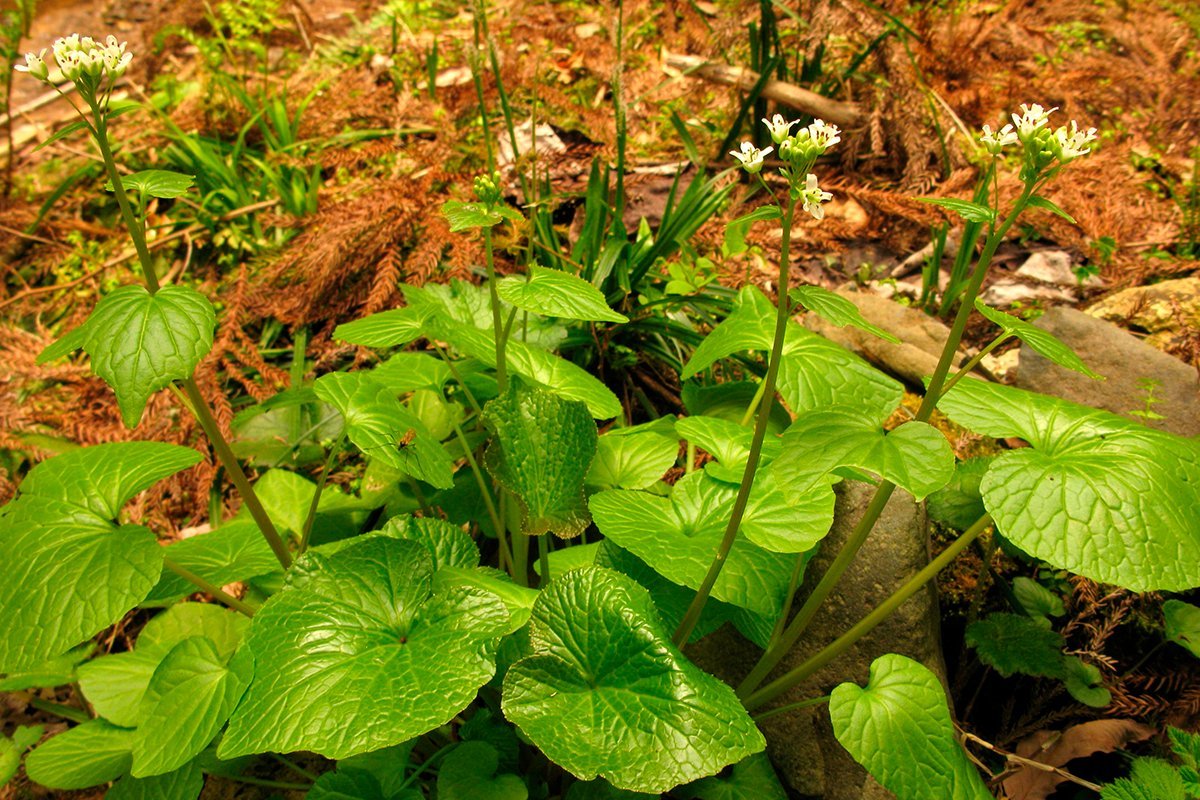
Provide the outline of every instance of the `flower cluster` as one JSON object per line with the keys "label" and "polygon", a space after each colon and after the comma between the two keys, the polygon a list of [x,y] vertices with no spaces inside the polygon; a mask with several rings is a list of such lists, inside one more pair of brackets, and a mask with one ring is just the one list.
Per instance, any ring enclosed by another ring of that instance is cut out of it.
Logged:
{"label": "flower cluster", "polygon": [[[133,57],[131,53],[126,52],[126,42],[120,42],[113,36],[108,36],[103,44],[90,37],[73,34],[56,40],[52,47],[53,60],[66,80],[76,84],[84,92],[94,92],[107,79],[113,82],[124,74]],[[44,82],[50,82],[49,68],[45,59],[47,50],[43,49],[40,53],[26,53],[24,65],[17,65],[15,69],[25,72]]]}
{"label": "flower cluster", "polygon": [[1089,143],[1097,139],[1095,127],[1081,130],[1073,119],[1069,124],[1052,131],[1049,125],[1049,117],[1057,108],[1044,108],[1038,104],[1021,104],[1019,113],[1011,114],[1012,123],[1004,125],[1000,130],[994,132],[988,124],[982,127],[981,141],[990,154],[999,157],[1008,146],[1021,144],[1027,169],[1031,175],[1038,175],[1048,168],[1056,165],[1061,165],[1090,152]]}
{"label": "flower cluster", "polygon": [[[792,133],[799,121],[789,121],[777,114],[770,119],[763,119],[773,141],[778,147],[778,156],[784,163],[779,172],[788,180],[792,198],[802,202],[804,210],[817,219],[822,219],[824,215],[822,204],[832,198],[831,193],[820,190],[816,176],[810,172],[818,157],[840,141],[840,129],[819,119],[809,125]],[[757,148],[750,142],[743,142],[738,149],[730,153],[748,174],[756,174],[761,171],[766,156],[774,152],[775,147]]]}
{"label": "flower cluster", "polygon": [[501,197],[501,181],[499,173],[494,173],[489,176],[477,176],[474,180],[473,186],[476,197],[486,206],[490,208],[498,203]]}

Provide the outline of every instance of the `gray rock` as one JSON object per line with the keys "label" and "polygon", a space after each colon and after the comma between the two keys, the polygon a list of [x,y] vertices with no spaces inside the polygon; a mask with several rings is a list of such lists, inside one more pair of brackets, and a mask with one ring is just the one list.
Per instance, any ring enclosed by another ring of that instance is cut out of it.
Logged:
{"label": "gray rock", "polygon": [[[929,562],[928,539],[924,509],[902,490],[892,496],[873,532],[796,647],[782,660],[773,677],[794,668],[845,632]],[[892,797],[874,783],[834,738],[826,705],[770,717],[760,724],[768,741],[768,751],[783,781],[800,795],[833,800]],[[940,642],[940,621],[935,590],[932,586],[908,600],[894,615],[816,675],[776,701],[779,706],[827,694],[845,680],[865,684],[872,660],[890,651],[903,654],[925,663],[946,682]],[[761,651],[727,627],[688,649],[688,654],[704,668],[735,685],[751,670]],[[815,585],[857,523],[874,493],[874,486],[848,482],[837,487],[836,521],[820,552],[807,569],[807,584]],[[805,597],[803,588],[794,605],[798,609]]]}
{"label": "gray rock", "polygon": [[1064,251],[1039,251],[1031,254],[1016,272],[1020,276],[1048,283],[1069,286],[1073,286],[1076,282],[1076,278],[1071,268],[1072,262],[1071,255]]}
{"label": "gray rock", "polygon": [[1056,336],[1076,351],[1087,365],[1107,379],[1100,382],[1058,366],[1022,345],[1016,386],[1124,415],[1144,407],[1146,391],[1137,384],[1146,379],[1159,381],[1153,395],[1158,401],[1152,408],[1165,419],[1148,421],[1151,426],[1185,436],[1200,436],[1200,381],[1194,368],[1146,344],[1117,326],[1073,309],[1058,307],[1046,311],[1034,324]]}
{"label": "gray rock", "polygon": [[1072,291],[1055,286],[1035,285],[1004,277],[989,286],[980,294],[980,299],[989,306],[1003,308],[1018,303],[1047,300],[1055,302],[1075,303],[1075,296]]}

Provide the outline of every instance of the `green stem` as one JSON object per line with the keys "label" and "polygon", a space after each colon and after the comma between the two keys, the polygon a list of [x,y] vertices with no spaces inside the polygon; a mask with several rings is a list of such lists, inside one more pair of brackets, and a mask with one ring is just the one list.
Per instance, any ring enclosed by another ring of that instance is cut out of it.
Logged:
{"label": "green stem", "polygon": [[303,768],[289,759],[277,754],[271,753],[270,757],[277,762],[309,781],[314,782],[318,780],[319,776],[315,773]]}
{"label": "green stem", "polygon": [[492,234],[490,227],[483,227],[486,259],[487,278],[493,319],[496,353],[496,373],[498,390],[502,394],[507,390],[507,376],[505,350],[505,331],[502,323],[501,302],[498,293],[494,262]]}
{"label": "green stem", "polygon": [[233,776],[225,775],[224,777],[229,780],[250,785],[287,791],[307,791],[312,788],[312,784],[285,782],[246,776]]}
{"label": "green stem", "polygon": [[192,411],[211,443],[219,461],[233,482],[247,508],[282,567],[286,569],[292,565],[292,559],[287,547],[262,505],[228,442],[222,434],[209,407],[193,377],[188,377],[182,385]]}
{"label": "green stem", "polygon": [[765,381],[760,381],[752,398],[740,422],[742,426],[748,425],[759,407],[764,395],[765,385]]}
{"label": "green stem", "polygon": [[808,553],[798,553],[796,557],[796,561],[789,580],[789,584],[783,607],[774,627],[768,643],[768,650],[776,644],[782,635],[787,622],[789,618],[801,577],[808,559]]}
{"label": "green stem", "polygon": [[756,723],[772,717],[786,713],[816,706],[828,703],[831,699],[830,695],[823,696],[781,706],[764,712],[753,717]]}
{"label": "green stem", "polygon": [[453,378],[463,390],[469,403],[477,415],[482,416],[482,409],[469,387],[463,380],[453,361],[442,347],[434,342],[433,346],[438,355],[447,366]]}
{"label": "green stem", "polygon": [[[885,480],[880,483],[864,515],[796,616],[789,624],[777,645],[765,652],[759,662],[738,688],[738,695],[744,697],[754,691],[798,640],[817,611],[834,588],[865,542],[896,487],[894,483]],[[992,257],[1009,229],[1024,209],[1036,186],[1032,181],[1026,184],[1014,207],[1001,226],[991,233],[980,256],[975,270],[965,291],[954,323],[915,419],[922,422],[928,421],[943,391],[944,384]]]}
{"label": "green stem", "polygon": [[74,707],[30,697],[28,701],[30,706],[41,711],[55,715],[80,724],[88,722],[92,719],[86,711]]}
{"label": "green stem", "polygon": [[547,586],[552,580],[549,555],[550,555],[549,544],[547,538],[548,534],[542,534],[537,537],[538,545],[539,560],[541,568],[541,573],[540,586]]}
{"label": "green stem", "polygon": [[763,396],[743,476],[724,535],[708,571],[674,635],[675,644],[681,648],[689,639],[698,621],[709,596],[736,539],[754,481],[775,397],[775,388],[790,309],[788,294],[789,280],[789,255],[791,232],[795,203],[789,194],[783,220],[777,286],[778,302],[774,338],[767,371],[761,388]]}
{"label": "green stem", "polygon": [[164,557],[163,563],[164,567],[229,607],[249,617],[253,617],[255,613],[254,607],[227,593],[219,587],[178,564],[168,557]]}
{"label": "green stem", "polygon": [[297,555],[303,555],[307,550],[322,494],[333,466],[334,459],[341,448],[346,438],[344,431],[331,446],[307,512],[302,530],[301,537],[297,551]]}
{"label": "green stem", "polygon": [[453,742],[442,747],[436,751],[425,761],[412,772],[397,789],[398,794],[403,792],[403,790],[419,779],[421,775],[431,767],[434,762],[441,758],[451,750],[457,746],[458,742]]}
{"label": "green stem", "polygon": [[921,589],[991,525],[992,519],[986,513],[963,533],[946,549],[910,579],[899,589],[843,635],[800,665],[745,698],[742,703],[747,709],[752,711],[788,691],[808,678],[833,661],[892,614],[906,601]]}
{"label": "green stem", "polygon": [[963,365],[944,385],[941,392],[942,398],[961,380],[970,373],[981,363],[983,359],[996,349],[1003,342],[1010,338],[1010,334],[1002,333]]}
{"label": "green stem", "polygon": [[454,431],[463,448],[466,459],[475,479],[490,519],[497,534],[500,556],[500,569],[506,569],[505,561],[511,568],[512,561],[505,535],[505,529],[492,499],[491,492],[462,429],[460,425],[456,419],[453,423]]}

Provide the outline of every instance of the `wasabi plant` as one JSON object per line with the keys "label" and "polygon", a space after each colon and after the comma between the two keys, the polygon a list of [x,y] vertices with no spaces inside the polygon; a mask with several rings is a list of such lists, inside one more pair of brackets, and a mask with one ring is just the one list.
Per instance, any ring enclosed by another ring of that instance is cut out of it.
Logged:
{"label": "wasabi plant", "polygon": [[[951,365],[969,315],[979,312],[998,327],[996,343],[1014,336],[1062,365],[1089,371],[1062,343],[1020,320],[976,303],[990,260],[1014,222],[1030,208],[1062,213],[1039,192],[1059,170],[1086,152],[1095,132],[1048,126],[1049,111],[1033,105],[982,140],[1000,166],[1016,160],[1023,188],[1007,202],[937,201],[988,230],[945,347],[914,420],[884,429],[903,394],[899,383],[792,320],[796,307],[885,336],[840,295],[789,282],[790,245],[799,212],[818,222],[830,197],[814,172],[817,159],[840,140],[833,125],[766,120],[772,147],[742,146],[732,154],[773,200],[734,224],[779,221],[782,235],[774,305],[755,287],[741,289],[732,313],[712,327],[682,369],[689,415],[637,424],[602,380],[554,351],[567,338],[626,321],[615,300],[575,273],[531,263],[520,274],[498,275],[492,229],[509,224],[516,240],[526,232],[524,215],[503,201],[498,175],[477,179],[474,198],[444,205],[452,229],[481,237],[486,285],[404,286],[405,305],[339,326],[335,338],[388,353],[376,367],[319,376],[306,399],[333,422],[321,479],[269,468],[250,482],[192,376],[211,346],[216,319],[210,302],[191,287],[161,284],[143,234],[146,200],[186,194],[190,177],[158,170],[121,175],[110,136],[112,82],[132,58],[121,44],[71,36],[54,44],[53,63],[83,101],[76,127],[92,134],[140,261],[143,285],[120,287],[101,299],[85,322],[42,352],[43,361],[82,351],[113,390],[123,420],[135,428],[152,393],[168,388],[197,420],[242,499],[244,512],[167,547],[124,510],[132,496],[203,458],[196,449],[149,441],[82,447],[34,466],[0,516],[1,689],[21,692],[76,683],[86,707],[30,701],[76,724],[35,746],[23,760],[29,778],[54,790],[113,784],[109,796],[196,800],[208,775],[309,792],[309,798],[606,798],[628,791],[684,797],[787,797],[765,755],[759,720],[827,702],[834,732],[847,751],[901,799],[988,797],[987,787],[957,741],[941,683],[926,667],[897,654],[877,659],[865,687],[843,682],[824,698],[789,695],[880,622],[988,529],[1051,566],[1136,590],[1178,591],[1200,584],[1200,450],[1196,444],[1105,412],[971,379]],[[773,672],[842,576],[897,488],[922,499],[950,485],[958,468],[945,437],[927,423],[935,407],[972,431],[1029,442],[984,464],[977,500],[987,512],[965,523],[954,542],[840,638],[783,675]],[[736,690],[692,664],[683,649],[727,622],[764,651]],[[862,520],[823,576],[804,574],[833,521],[834,485],[848,474],[877,483]],[[128,652],[93,655],[92,637],[136,608],[155,609]],[[366,462],[354,492],[331,488],[325,479],[347,449]],[[3,741],[6,768],[42,735],[34,728]],[[291,774],[286,782],[245,773],[264,754]],[[42,82],[53,77],[45,56],[30,54],[26,70]],[[313,753],[338,762],[326,771],[293,761],[293,753]],[[762,375],[761,380],[700,381],[724,360],[723,375]],[[975,640],[986,649],[1005,619],[990,619]],[[761,174],[777,168],[784,188],[777,198]],[[1051,651],[1052,669],[1068,682],[1072,666]],[[687,457],[673,486],[662,479],[678,465],[682,441]],[[197,589],[227,606],[183,601]],[[812,579],[806,601],[793,613],[793,597]]]}

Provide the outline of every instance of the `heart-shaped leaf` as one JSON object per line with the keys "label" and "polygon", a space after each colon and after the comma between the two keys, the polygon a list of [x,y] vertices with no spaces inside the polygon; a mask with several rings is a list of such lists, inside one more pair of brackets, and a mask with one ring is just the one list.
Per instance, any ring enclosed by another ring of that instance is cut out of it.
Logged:
{"label": "heart-shaped leaf", "polygon": [[376,313],[355,321],[338,325],[332,334],[335,340],[362,346],[380,348],[405,345],[425,335],[425,325],[429,314],[428,310],[409,306]]}
{"label": "heart-shaped leaf", "polygon": [[444,447],[432,435],[418,417],[400,403],[390,389],[372,379],[368,373],[338,373],[325,374],[313,384],[317,396],[336,408],[343,415],[347,437],[362,451],[394,468],[439,488],[448,488],[453,485],[453,464]]}
{"label": "heart-shaped leaf", "polygon": [[[730,420],[707,416],[688,416],[677,421],[676,429],[687,441],[712,455],[716,460],[705,465],[706,473],[719,480],[740,485],[751,448],[754,433],[750,428]],[[772,461],[781,453],[781,442],[777,435],[769,435],[763,441],[759,463],[760,469]]]}
{"label": "heart-shaped leaf", "polygon": [[863,317],[856,305],[849,299],[822,287],[814,285],[809,285],[791,289],[788,294],[791,299],[836,327],[844,327],[848,325],[859,328],[889,342],[899,344],[900,340],[885,330],[871,323]]}
{"label": "heart-shaped leaf", "polygon": [[0,509],[0,564],[4,564],[6,578],[0,582],[0,617],[5,623],[0,634],[0,673],[18,672],[60,655],[114,622],[145,598],[158,580],[164,552],[151,531],[139,525],[119,525],[115,522],[125,502],[157,481],[199,462],[201,454],[188,448],[149,442],[104,444],[72,451],[38,464],[27,475],[18,498]]}
{"label": "heart-shaped leaf", "polygon": [[418,543],[375,535],[327,557],[310,552],[291,570],[288,586],[270,598],[254,617],[244,645],[254,656],[253,680],[231,719],[219,750],[221,758],[271,751],[309,750],[337,759],[399,743],[446,723],[470,703],[495,671],[494,650],[509,621],[509,611],[497,596],[471,587],[432,592],[433,561],[428,551]]}
{"label": "heart-shaped leaf", "polygon": [[124,776],[117,781],[105,796],[105,800],[197,800],[204,788],[204,775],[200,768],[192,762],[172,772],[145,778],[135,778],[131,776]]}
{"label": "heart-shaped leaf", "polygon": [[190,378],[199,362],[211,349],[216,319],[212,304],[195,289],[170,284],[152,295],[142,286],[123,286],[101,299],[85,322],[44,350],[38,358],[39,364],[64,356],[82,347],[91,359],[92,370],[114,389],[125,425],[130,428],[137,427],[149,396],[174,381]]}
{"label": "heart-shaped leaf", "polygon": [[918,662],[896,654],[887,654],[876,659],[871,666],[866,688],[843,682],[831,694],[830,712],[835,736],[857,762],[900,800],[991,800],[992,796],[957,741],[942,685],[934,674]]}
{"label": "heart-shaped leaf", "polygon": [[530,633],[533,654],[510,667],[503,688],[503,712],[554,762],[584,781],[600,775],[619,788],[660,793],[686,782],[707,776],[764,748],[765,741],[729,687],[695,667],[673,646],[645,589],[621,574],[594,566],[569,572],[544,589],[534,607]]}
{"label": "heart-shaped leaf", "polygon": [[[789,320],[779,369],[778,388],[793,412],[798,414],[838,403],[861,408],[863,414],[880,423],[898,406],[903,392],[901,385],[839,346]],[[747,350],[770,351],[774,336],[775,309],[759,289],[749,286],[741,289],[735,311],[712,330],[696,350],[685,366],[681,378],[686,380],[719,359]]]}
{"label": "heart-shaped leaf", "polygon": [[981,486],[985,504],[1003,535],[1030,555],[1100,582],[1120,585],[1133,591],[1180,590],[1200,586],[1200,446],[1195,441],[1151,429],[1106,412],[1014,388],[977,381],[961,381],[938,404],[956,423],[992,437],[1020,437],[1033,445],[996,456]]}
{"label": "heart-shaped leaf", "polygon": [[379,531],[383,534],[420,543],[428,550],[433,560],[433,567],[435,572],[447,567],[475,568],[480,563],[480,551],[472,538],[463,529],[443,520],[429,517],[413,517],[409,515],[399,515],[389,520]]}
{"label": "heart-shaped leaf", "polygon": [[577,536],[591,521],[584,494],[584,482],[596,450],[597,434],[595,425],[584,403],[568,401],[548,392],[514,382],[506,394],[489,402],[484,409],[484,420],[493,435],[485,454],[485,462],[491,475],[520,501],[523,512],[522,531],[529,536],[551,532],[563,538]]}
{"label": "heart-shaped leaf", "polygon": [[679,796],[691,800],[744,800],[749,797],[758,800],[787,800],[787,794],[780,784],[770,761],[764,753],[757,753],[734,765],[728,773],[703,779],[680,789]]}
{"label": "heart-shaped leaf", "polygon": [[489,206],[479,202],[445,201],[440,211],[450,224],[451,233],[477,228],[491,227],[505,220],[517,222],[523,219],[522,215],[516,210],[504,205]]}
{"label": "heart-shaped leaf", "polygon": [[[193,185],[194,176],[160,169],[150,169],[137,172],[121,177],[121,184],[127,190],[157,198],[170,199],[184,196]],[[114,191],[110,180],[105,187],[107,191]]]}
{"label": "heart-shaped leaf", "polygon": [[923,422],[906,422],[888,433],[856,408],[840,406],[802,414],[783,436],[783,451],[770,467],[785,493],[806,493],[813,485],[837,479],[829,473],[839,467],[853,467],[868,470],[900,486],[919,500],[947,484],[953,475],[955,464],[953,453],[944,435]]}
{"label": "heart-shaped leaf", "polygon": [[612,310],[601,292],[589,282],[560,270],[531,265],[527,275],[516,275],[505,277],[497,282],[497,291],[501,299],[519,309],[551,317],[589,321],[627,322],[628,318]]}
{"label": "heart-shaped leaf", "polygon": [[[279,562],[257,526],[252,520],[232,520],[212,531],[182,539],[172,543],[166,548],[166,554],[173,562],[213,584],[220,586],[261,576],[278,570]],[[187,595],[195,591],[195,586],[172,572],[164,571],[158,583],[146,598],[146,603],[161,603]]]}
{"label": "heart-shaped leaf", "polygon": [[131,762],[131,753],[134,731],[114,726],[101,720],[92,720],[79,725],[49,739],[31,752],[25,760],[25,772],[31,780],[47,788],[67,790],[87,788],[111,781],[128,772]]}
{"label": "heart-shaped leaf", "polygon": [[484,741],[467,741],[460,744],[447,755],[439,767],[437,782],[437,795],[440,800],[525,800],[528,796],[528,789],[520,777],[514,774],[496,774],[499,766],[499,757],[496,748]]}
{"label": "heart-shaped leaf", "polygon": [[987,319],[1001,328],[1006,335],[1016,337],[1036,352],[1054,363],[1098,380],[1103,380],[1103,377],[1091,370],[1072,349],[1052,334],[1017,317],[989,307],[977,298],[975,304],[977,310]]}
{"label": "heart-shaped leaf", "polygon": [[955,465],[954,475],[944,487],[928,496],[926,504],[929,517],[937,522],[961,530],[965,530],[986,512],[980,488],[984,477],[991,463],[991,456],[970,458]]}
{"label": "heart-shaped leaf", "polygon": [[676,462],[679,449],[679,440],[672,427],[666,431],[654,423],[626,428],[614,428],[598,438],[595,456],[586,479],[587,485],[595,489],[645,489],[659,481]]}

